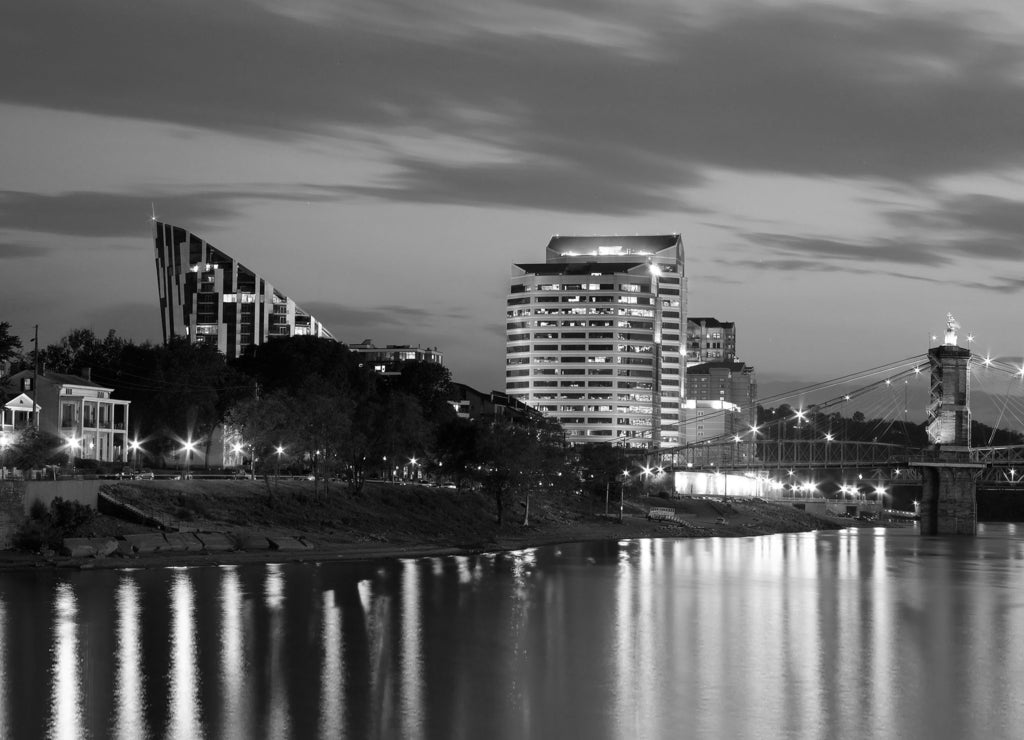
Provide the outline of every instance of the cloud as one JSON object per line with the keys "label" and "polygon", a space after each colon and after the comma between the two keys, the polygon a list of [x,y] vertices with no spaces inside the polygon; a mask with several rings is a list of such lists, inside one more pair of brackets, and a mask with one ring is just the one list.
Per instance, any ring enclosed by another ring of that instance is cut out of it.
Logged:
{"label": "cloud", "polygon": [[[600,167],[579,164],[566,158],[553,156],[543,161],[523,161],[507,163],[457,165],[408,158],[395,162],[399,172],[379,186],[355,186],[338,188],[339,193],[352,193],[405,202],[482,205],[535,208],[566,212],[630,215],[657,210],[687,210],[678,195],[657,184],[644,182],[642,177],[625,177],[615,180],[604,178]],[[674,180],[679,187],[695,184],[701,178],[677,166],[675,177],[666,176],[655,178],[656,183]]]}
{"label": "cloud", "polygon": [[50,247],[8,243],[0,243],[0,260],[30,259],[44,256],[53,251]]}
{"label": "cloud", "polygon": [[865,264],[874,261],[899,264],[936,267],[948,265],[952,260],[933,245],[899,241],[894,239],[879,239],[869,243],[861,243],[829,239],[762,233],[747,234],[752,242],[784,256],[799,256],[803,265],[833,262]]}
{"label": "cloud", "polygon": [[960,261],[970,261],[976,266],[984,260],[997,261],[1018,260],[1022,252],[1019,244],[1004,237],[952,239],[937,238],[928,242],[883,238],[861,242],[767,233],[749,233],[742,235],[767,254],[759,259],[729,259],[727,264],[791,272],[842,272],[846,274],[876,275],[882,274],[907,280],[940,284],[956,283],[964,287],[1006,293],[1013,293],[1024,289],[1024,278],[997,274],[991,281],[969,280],[955,274],[940,279],[919,273],[893,269],[893,265],[929,268],[946,268]]}
{"label": "cloud", "polygon": [[147,193],[112,193],[81,191],[47,194],[7,190],[0,190],[0,229],[89,237],[136,237],[148,227],[154,207],[160,219],[189,224],[194,230],[200,230],[239,214],[240,202],[257,200],[325,200],[338,197],[297,185],[292,187],[259,187],[211,189],[180,193],[152,190]]}
{"label": "cloud", "polygon": [[1020,200],[999,197],[986,194],[969,193],[944,196],[938,199],[932,209],[913,211],[894,211],[888,214],[888,219],[896,226],[931,230],[941,233],[963,235],[963,240],[956,246],[956,251],[966,256],[983,259],[1018,260],[1024,257],[1024,204]]}
{"label": "cloud", "polygon": [[561,10],[555,32],[537,32],[551,13],[528,4],[444,3],[433,5],[347,3],[342,7],[313,3],[286,16],[241,0],[94,4],[58,1],[15,4],[5,15],[0,64],[19,73],[0,77],[0,101],[155,121],[283,140],[371,132],[382,143],[413,130],[496,147],[509,155],[503,166],[454,165],[449,157],[430,162],[394,153],[392,179],[362,187],[363,195],[420,202],[507,203],[532,207],[544,201],[569,210],[633,213],[670,207],[676,190],[696,184],[703,168],[910,182],[1024,163],[1018,130],[1005,122],[1024,120],[1024,94],[1018,73],[1024,54],[1010,34],[984,31],[978,16],[900,11],[881,13],[819,5],[682,13],[671,4],[602,6],[599,22],[582,24],[584,11]]}
{"label": "cloud", "polygon": [[[79,191],[49,195],[8,190],[0,192],[0,229],[91,237],[136,237],[148,227],[152,205],[158,199],[156,195],[140,195]],[[233,214],[230,204],[232,196],[211,197],[210,193],[198,193],[190,195],[159,196],[160,204],[187,216],[190,223],[208,223]]]}
{"label": "cloud", "polygon": [[408,343],[410,336],[421,337],[426,344],[433,344],[441,333],[437,328],[442,326],[446,332],[451,322],[462,322],[471,318],[468,312],[456,309],[445,309],[433,310],[424,306],[387,305],[383,306],[351,306],[332,302],[312,301],[305,302],[297,298],[299,305],[331,329],[336,338],[347,343],[357,342],[367,338],[374,339],[374,335],[391,334],[393,329],[399,329],[403,332],[401,342]]}

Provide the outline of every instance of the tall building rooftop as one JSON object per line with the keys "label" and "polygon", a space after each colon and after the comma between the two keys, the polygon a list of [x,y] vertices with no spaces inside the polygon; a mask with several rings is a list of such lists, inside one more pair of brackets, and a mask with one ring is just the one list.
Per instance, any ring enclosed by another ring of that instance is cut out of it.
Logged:
{"label": "tall building rooftop", "polygon": [[261,344],[273,337],[309,335],[334,339],[322,323],[277,289],[265,278],[184,228],[155,221],[155,255],[163,335],[165,343],[173,336],[187,337],[191,342],[213,345],[230,358],[239,356],[250,346]]}

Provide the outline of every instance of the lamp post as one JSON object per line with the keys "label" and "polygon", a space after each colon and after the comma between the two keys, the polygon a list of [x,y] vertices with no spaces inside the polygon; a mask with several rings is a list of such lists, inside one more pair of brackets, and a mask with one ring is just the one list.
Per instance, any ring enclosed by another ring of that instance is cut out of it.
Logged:
{"label": "lamp post", "polygon": [[0,481],[6,477],[6,452],[7,448],[10,444],[10,436],[5,432],[0,432]]}
{"label": "lamp post", "polygon": [[280,465],[281,457],[284,452],[284,446],[278,445],[275,451],[277,456],[276,461],[275,480],[279,479],[280,471]]}
{"label": "lamp post", "polygon": [[129,444],[131,454],[130,467],[133,472],[138,471],[138,453],[141,447],[138,439],[133,439]]}
{"label": "lamp post", "polygon": [[67,440],[68,456],[68,466],[73,471],[74,467],[73,463],[74,459],[74,454],[79,448],[81,444],[80,440],[75,437],[71,437]]}
{"label": "lamp post", "polygon": [[191,454],[195,449],[196,445],[190,437],[184,444],[183,450],[185,453],[185,468],[184,479],[191,479],[190,466],[190,458]]}
{"label": "lamp post", "polygon": [[244,446],[240,443],[237,442],[232,445],[232,451],[234,455],[238,457],[238,465],[244,476]]}
{"label": "lamp post", "polygon": [[620,523],[623,521],[624,495],[624,489],[625,483],[629,476],[629,470],[623,470],[620,486],[620,491],[619,514],[618,519]]}

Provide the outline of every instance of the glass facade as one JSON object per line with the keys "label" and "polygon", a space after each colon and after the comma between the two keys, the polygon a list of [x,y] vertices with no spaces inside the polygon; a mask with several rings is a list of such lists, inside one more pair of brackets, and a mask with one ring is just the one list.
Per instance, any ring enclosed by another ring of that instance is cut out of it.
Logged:
{"label": "glass facade", "polygon": [[186,336],[191,342],[214,345],[229,358],[240,356],[248,346],[262,343],[271,337],[306,335],[334,338],[324,326],[260,276],[231,257],[182,228],[154,221],[157,276],[164,342],[175,336]]}

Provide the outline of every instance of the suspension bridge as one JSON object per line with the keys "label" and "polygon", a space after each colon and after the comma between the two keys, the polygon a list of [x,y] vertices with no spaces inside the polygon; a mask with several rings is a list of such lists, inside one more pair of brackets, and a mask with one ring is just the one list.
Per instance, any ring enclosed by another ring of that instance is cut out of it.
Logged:
{"label": "suspension bridge", "polygon": [[[660,451],[662,466],[689,481],[715,475],[726,481],[738,475],[754,483],[760,493],[779,497],[822,496],[823,479],[836,499],[864,497],[871,481],[869,495],[883,503],[886,491],[896,484],[920,486],[921,534],[976,534],[978,486],[1024,491],[1024,444],[993,444],[998,428],[1024,429],[1024,367],[982,356],[958,345],[957,326],[949,315],[944,341],[922,354],[821,384],[814,389],[820,392],[863,383],[851,390],[805,406],[780,405],[783,413],[729,434]],[[972,440],[972,386],[981,386],[980,398],[996,421],[986,440]],[[862,437],[865,428],[842,413],[856,406],[870,409],[873,402],[883,413],[876,421],[887,425],[871,440],[855,439],[854,430]],[[918,425],[906,423],[911,391],[920,396],[927,390],[924,435]],[[759,407],[786,398],[782,396],[758,401]],[[895,439],[894,429],[902,431],[904,439]],[[918,432],[913,439],[908,430]]]}

